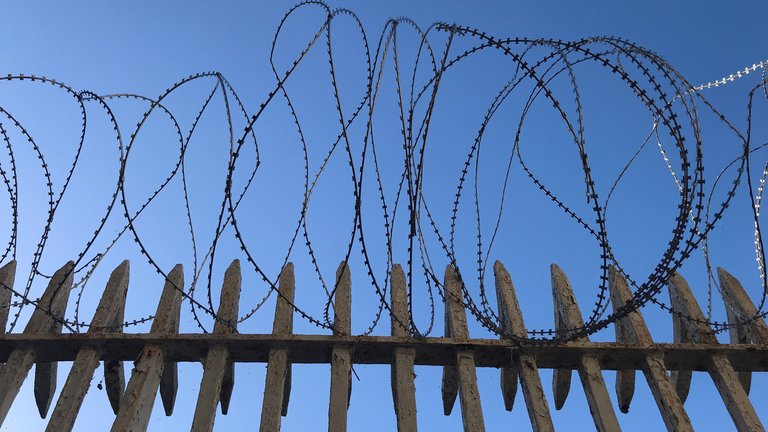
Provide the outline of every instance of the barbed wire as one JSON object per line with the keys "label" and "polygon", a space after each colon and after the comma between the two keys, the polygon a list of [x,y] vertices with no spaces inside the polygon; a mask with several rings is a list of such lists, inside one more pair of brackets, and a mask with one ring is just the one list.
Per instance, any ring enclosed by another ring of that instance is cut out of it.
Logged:
{"label": "barbed wire", "polygon": [[[208,332],[203,316],[227,323],[216,315],[213,298],[214,263],[224,240],[234,241],[265,289],[237,320],[239,324],[252,318],[273,294],[282,297],[275,279],[256,258],[257,242],[248,242],[239,219],[249,215],[239,210],[263,166],[255,128],[264,122],[264,112],[282,102],[289,113],[302,155],[303,195],[286,250],[281,257],[282,269],[302,247],[311,262],[324,301],[319,315],[283,297],[303,319],[323,329],[335,329],[331,314],[336,286],[322,273],[309,220],[312,197],[334,159],[346,161],[353,210],[342,262],[360,258],[378,303],[364,335],[372,333],[385,313],[391,314],[387,293],[395,260],[395,242],[405,241],[408,322],[395,321],[417,338],[431,334],[435,320],[435,292],[443,301],[445,295],[434,257],[439,256],[459,270],[463,304],[479,324],[494,334],[521,339],[505,332],[485,290],[486,270],[511,199],[507,195],[515,167],[560,211],[593,238],[600,252],[599,281],[593,307],[582,328],[529,330],[528,341],[547,343],[593,334],[650,302],[678,317],[703,323],[720,333],[733,324],[712,320],[712,287],[719,289],[712,270],[709,237],[744,184],[754,223],[755,254],[762,292],[755,316],[737,316],[742,325],[767,316],[768,281],[759,215],[768,169],[767,161],[755,189],[751,175],[751,158],[768,144],[755,145],[752,133],[754,102],[768,96],[765,60],[703,85],[691,85],[670,63],[652,51],[622,38],[603,36],[570,41],[541,38],[498,38],[471,27],[439,22],[424,30],[406,16],[387,21],[373,50],[361,20],[350,9],[332,9],[322,1],[304,1],[289,9],[277,25],[268,58],[275,84],[252,114],[231,84],[219,71],[193,74],[175,83],[155,98],[131,93],[100,94],[77,90],[55,79],[14,73],[0,78],[0,83],[17,82],[53,86],[73,99],[80,114],[79,138],[62,182],[54,184],[49,161],[33,135],[0,99],[0,135],[9,158],[0,161],[0,172],[8,198],[10,231],[0,263],[18,259],[20,187],[18,153],[27,144],[39,161],[47,202],[47,217],[31,258],[30,272],[21,291],[1,285],[12,294],[12,332],[26,306],[40,309],[75,333],[90,326],[79,318],[81,300],[94,272],[121,239],[129,238],[152,269],[163,278],[168,277],[137,228],[143,213],[174,182],[179,183],[192,254],[193,278],[188,289],[177,285],[199,329]],[[79,166],[92,105],[108,116],[118,161],[113,192],[95,229],[74,261],[76,299],[73,317],[57,316],[30,294],[36,279],[51,279],[40,270],[57,211]],[[644,279],[630,275],[616,258],[607,227],[609,205],[625,175],[649,142],[655,141],[680,197],[671,237],[652,273]],[[498,69],[509,74],[489,105],[458,173],[449,217],[436,213],[425,190],[426,164],[428,148],[436,146],[430,133],[445,78],[465,63],[489,52],[497,56]],[[612,181],[603,201],[589,156],[584,99],[577,68],[595,65],[628,89],[647,110],[652,130]],[[200,245],[194,227],[187,172],[187,151],[203,116],[212,109],[214,99],[222,101],[228,148],[226,173],[211,243]],[[535,105],[547,104],[559,118],[579,157],[588,215],[554,192],[523,155],[522,135]],[[294,93],[286,86],[315,51],[327,61],[327,87],[332,97],[337,130],[316,169],[311,169],[311,144]],[[141,132],[158,117],[163,118],[180,149],[171,169],[138,206],[127,199],[126,188],[134,175],[126,170]],[[488,236],[480,198],[481,156],[490,123],[513,102],[522,102],[509,151]],[[703,321],[682,313],[657,298],[669,279],[700,247],[703,251],[708,281],[707,318]],[[700,109],[710,111],[733,136],[740,150],[706,189]],[[703,94],[759,72],[758,81],[747,94],[747,125],[741,130],[712,104]],[[384,167],[379,158],[394,151],[377,140],[377,117],[382,97],[395,99],[402,156],[397,172]],[[351,84],[338,78],[337,28],[345,40],[359,43],[363,55],[355,59],[364,68],[362,96],[348,104]],[[285,69],[278,66],[279,43],[299,10],[319,13],[319,23]],[[193,83],[208,83],[211,87],[186,130],[167,100]],[[474,221],[471,227],[476,242],[474,266],[461,266],[457,254],[461,209],[469,200]],[[608,268],[613,265],[635,290],[631,301],[608,313]],[[116,113],[115,105],[128,99],[143,106],[138,123],[129,129]],[[377,223],[374,217],[364,217],[363,205],[375,201],[384,238],[367,237],[364,225]],[[423,330],[415,299],[420,287],[429,304],[427,326]],[[373,246],[386,251],[383,278],[374,269]],[[727,172],[732,180],[721,202],[715,201],[715,190]],[[154,319],[151,315],[126,320],[120,327],[136,325]],[[117,219],[122,227],[109,239],[104,228]],[[470,289],[469,268],[476,272],[477,298]],[[413,68],[406,68],[406,57],[413,57]],[[371,181],[376,193],[363,192]],[[362,127],[362,138],[350,131]],[[395,87],[387,94],[388,77]],[[404,225],[404,239],[395,230]],[[235,130],[238,124],[245,124],[239,135]],[[18,134],[26,143],[13,141]],[[448,230],[439,228],[447,219]]]}

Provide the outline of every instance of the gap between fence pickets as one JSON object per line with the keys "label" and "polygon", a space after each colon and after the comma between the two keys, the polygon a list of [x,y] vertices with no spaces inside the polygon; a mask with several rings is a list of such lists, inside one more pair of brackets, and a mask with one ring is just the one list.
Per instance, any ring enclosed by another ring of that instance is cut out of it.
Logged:
{"label": "gap between fence pickets", "polygon": [[[352,362],[391,364],[393,400],[399,431],[416,431],[414,364],[444,365],[443,400],[447,415],[460,395],[464,430],[485,430],[475,372],[476,364],[502,366],[501,387],[506,408],[511,409],[516,391],[516,381],[519,376],[533,430],[553,430],[536,366],[543,364],[555,368],[554,391],[556,408],[565,401],[571,368],[578,369],[597,430],[620,430],[600,371],[605,365],[617,370],[616,390],[620,408],[626,413],[632,400],[635,369],[643,371],[668,430],[693,430],[682,404],[687,388],[681,377],[693,370],[708,370],[738,430],[764,431],[747,396],[750,370],[768,370],[768,327],[761,318],[742,324],[758,312],[737,279],[722,269],[717,269],[730,322],[735,328],[730,339],[741,344],[719,345],[684,279],[676,273],[669,281],[670,300],[675,310],[700,322],[675,317],[675,339],[692,344],[654,344],[639,311],[630,312],[616,323],[618,343],[590,343],[587,339],[555,345],[538,345],[525,342],[526,330],[509,274],[499,261],[494,266],[500,322],[505,334],[500,340],[469,339],[459,271],[448,265],[445,275],[446,338],[411,338],[405,275],[400,265],[393,266],[391,277],[392,337],[351,337],[351,276],[346,262],[339,264],[334,295],[334,336],[292,335],[294,283],[293,265],[289,263],[280,274],[273,335],[237,335],[236,326],[241,280],[239,261],[235,259],[225,273],[219,309],[212,335],[178,335],[183,269],[179,264],[168,274],[151,332],[147,335],[128,335],[120,333],[129,278],[129,264],[126,260],[113,271],[87,333],[61,335],[61,323],[42,310],[36,308],[23,333],[0,337],[0,358],[7,361],[0,370],[0,421],[4,419],[31,366],[37,361],[35,396],[43,418],[55,391],[55,360],[75,360],[46,430],[71,430],[98,361],[120,365],[126,354],[115,356],[115,345],[132,345],[127,351],[139,352],[126,394],[121,399],[123,376],[116,370],[105,370],[111,404],[119,409],[112,430],[146,430],[156,393],[160,390],[167,416],[171,414],[178,384],[175,369],[176,361],[204,360],[205,368],[192,431],[212,431],[219,402],[225,415],[234,382],[234,361],[242,361],[244,352],[269,351],[244,360],[269,361],[260,430],[279,430],[281,415],[286,415],[290,388],[290,361],[331,363],[331,395],[329,407],[329,430],[345,430],[350,399]],[[560,330],[584,325],[566,274],[553,264],[551,268],[556,327]],[[75,264],[69,262],[55,273],[40,301],[56,316],[64,316]],[[632,295],[622,273],[610,266],[608,284],[615,313],[630,306]],[[8,291],[14,285],[15,261],[0,268],[0,281]],[[7,320],[10,302],[0,298],[0,320]],[[74,354],[52,355],[66,345]],[[195,347],[185,354],[180,357],[180,347],[188,344]],[[302,353],[311,351],[321,358],[307,359]],[[670,378],[666,368],[682,369]],[[734,363],[747,373],[738,375]]]}

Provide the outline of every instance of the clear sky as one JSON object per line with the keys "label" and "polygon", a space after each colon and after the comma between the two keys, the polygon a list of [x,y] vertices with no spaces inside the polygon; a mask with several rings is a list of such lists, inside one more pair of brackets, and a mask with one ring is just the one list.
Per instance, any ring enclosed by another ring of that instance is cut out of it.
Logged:
{"label": "clear sky", "polygon": [[[80,2],[16,2],[3,4],[0,31],[0,74],[40,74],[101,95],[128,93],[156,98],[174,83],[196,72],[218,71],[230,82],[251,115],[276,87],[269,60],[273,34],[292,2]],[[757,2],[519,2],[363,2],[337,1],[328,6],[351,8],[359,17],[373,51],[388,17],[408,16],[425,29],[435,21],[463,24],[497,37],[572,39],[608,35],[626,38],[661,55],[693,85],[713,81],[768,58],[764,4]],[[599,250],[594,240],[539,192],[515,164],[499,233],[488,260],[502,260],[512,275],[528,329],[553,328],[549,264],[556,261],[569,275],[584,315],[591,312],[599,282]],[[185,264],[187,284],[210,243],[220,207],[230,141],[221,92],[201,119],[184,157],[197,256],[193,254],[178,174],[137,221],[137,231],[151,255],[166,272],[177,262]],[[274,280],[285,258],[302,200],[304,172],[301,146],[284,99],[275,98],[255,126],[262,166],[238,213],[238,222],[253,257]],[[513,63],[494,53],[470,59],[446,74],[432,123],[424,173],[424,189],[441,232],[448,233],[453,199],[466,155],[493,97],[513,73]],[[677,190],[653,140],[642,152],[612,199],[607,226],[616,257],[633,277],[642,280],[653,269],[669,239],[678,202]],[[84,249],[114,191],[118,160],[109,118],[92,103],[82,158],[58,212],[39,270],[47,275]],[[586,141],[602,203],[621,168],[649,134],[653,119],[617,79],[592,64],[574,69],[582,98]],[[61,91],[39,84],[1,81],[0,105],[20,120],[35,139],[50,166],[55,191],[59,191],[77,145],[81,125],[78,107]],[[527,120],[520,147],[534,171],[569,205],[591,222],[577,151],[554,111],[539,100]],[[350,242],[353,208],[350,170],[341,147],[332,156],[312,198],[307,223],[324,280],[329,283]],[[307,138],[310,172],[315,173],[339,132],[324,43],[322,39],[287,83]],[[126,171],[126,197],[133,212],[167,175],[180,155],[174,125],[161,113],[152,116],[137,137]],[[742,182],[733,204],[711,237],[712,263],[735,273],[755,300],[761,295],[746,182]],[[512,95],[485,134],[479,185],[484,240],[492,233],[505,169],[528,88]],[[154,313],[162,282],[126,233],[108,253],[84,291],[79,320],[89,321],[109,272],[125,257],[133,260],[126,318],[135,319]],[[45,220],[47,201],[39,163],[16,129],[8,128],[16,150],[20,189],[17,287],[24,285]],[[389,431],[395,428],[387,366],[357,366],[349,414],[350,431]],[[289,416],[283,419],[283,431],[325,430],[327,422],[329,366],[295,365]],[[375,129],[385,194],[392,206],[403,159],[391,63],[383,79]],[[364,93],[366,72],[359,30],[349,18],[334,24],[332,43],[345,113],[350,113]],[[261,409],[265,364],[239,364],[229,416],[217,416],[217,430],[254,428]],[[699,110],[708,191],[721,170],[740,153],[740,141],[703,105]],[[459,406],[449,418],[442,415],[439,368],[418,367],[416,384],[420,431],[460,430]],[[731,430],[733,425],[709,377],[696,373],[686,407],[697,431]],[[488,431],[530,428],[521,393],[511,414],[503,410],[496,369],[477,370]],[[180,365],[180,387],[174,415],[166,419],[158,397],[149,430],[184,430],[190,427],[202,371],[200,364]],[[277,44],[275,63],[283,71],[324,20],[320,8],[306,8],[289,20]],[[456,258],[477,301],[476,231],[470,193],[459,207],[456,234]],[[288,259],[296,263],[297,305],[322,318],[325,299],[300,233],[297,246]],[[386,263],[383,224],[373,173],[368,171],[362,208],[376,278],[382,278]],[[707,91],[706,96],[743,133],[747,130],[747,92],[759,82],[759,71],[729,85]],[[372,323],[378,304],[355,243],[350,260],[353,277],[353,333],[364,333]],[[216,81],[202,78],[173,93],[167,103],[185,135]],[[617,414],[624,430],[663,430],[663,423],[640,373],[630,414]],[[113,418],[105,393],[97,389],[102,371],[98,369],[75,430],[107,430]],[[557,430],[592,430],[592,420],[576,376],[565,408],[551,413]],[[46,426],[35,409],[30,375],[1,430],[41,430]],[[214,306],[225,267],[234,258],[244,259],[230,228],[218,246],[212,279]],[[110,99],[126,143],[147,105],[143,101]],[[708,283],[701,250],[680,268],[705,309]],[[251,267],[244,266],[241,314],[250,311],[268,291]],[[671,341],[671,317],[652,304],[642,310],[656,341]],[[430,325],[429,302],[423,277],[414,279],[415,323],[423,331]],[[126,223],[117,207],[85,260],[104,249]],[[270,332],[274,295],[239,330],[245,333]],[[768,377],[754,375],[751,396],[761,420],[768,421]],[[406,263],[406,202],[401,200],[393,250],[395,262]],[[752,147],[768,142],[764,95],[754,105]],[[401,37],[403,69],[409,75],[418,38],[404,30]],[[448,261],[423,218],[434,268],[439,275]],[[242,158],[234,184],[240,189],[255,161],[250,147]],[[0,240],[6,241],[12,221],[7,193],[0,211]],[[188,304],[182,305],[181,332],[199,332]],[[355,152],[361,151],[365,125],[358,122],[349,130]],[[328,334],[296,315],[295,332]],[[764,152],[756,152],[751,181],[759,180],[766,158]],[[573,102],[566,81],[552,83],[566,105]],[[724,320],[723,304],[715,290],[712,306],[714,320]],[[432,336],[442,336],[442,305],[437,305]],[[734,171],[726,174],[714,201],[722,200]],[[551,405],[551,370],[540,372]],[[595,340],[614,340],[613,326],[591,337]],[[472,336],[493,337],[478,324],[469,323]],[[445,35],[433,37],[436,56],[445,50]],[[40,296],[46,280],[36,277],[30,296]],[[204,267],[196,298],[206,304]],[[466,38],[456,41],[454,55],[474,42]],[[235,120],[235,139],[240,138],[245,123],[241,116]],[[372,334],[389,334],[387,316]],[[70,365],[59,367],[59,391]],[[611,394],[615,373],[604,373]],[[127,328],[126,332],[148,331],[146,324]],[[74,318],[75,291],[66,317]],[[490,270],[484,280],[492,288]],[[7,167],[7,153],[0,160]]]}

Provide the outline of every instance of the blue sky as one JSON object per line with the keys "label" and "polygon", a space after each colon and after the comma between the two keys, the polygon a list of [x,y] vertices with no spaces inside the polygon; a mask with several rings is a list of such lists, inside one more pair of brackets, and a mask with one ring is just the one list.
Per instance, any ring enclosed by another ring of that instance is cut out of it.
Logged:
{"label": "blue sky", "polygon": [[[96,94],[135,93],[155,98],[176,81],[197,72],[218,71],[234,86],[248,111],[253,114],[276,85],[268,62],[273,33],[292,2],[167,3],[137,2],[116,4],[85,2],[4,4],[0,41],[0,75],[22,73],[49,76]],[[637,2],[552,2],[538,5],[503,2],[388,2],[330,2],[331,7],[349,7],[359,16],[373,49],[388,17],[408,16],[424,28],[438,20],[472,26],[494,36],[572,39],[612,34],[635,42],[665,57],[692,85],[711,81],[768,58],[762,6],[757,2]],[[568,273],[584,314],[591,310],[599,280],[599,250],[589,236],[533,188],[517,166],[512,172],[510,195],[503,214],[504,223],[489,260],[501,259],[510,270],[529,330],[553,327],[548,267],[554,261]],[[271,279],[278,274],[300,207],[303,188],[303,157],[285,102],[276,98],[255,127],[263,164],[248,197],[237,213],[248,246]],[[448,230],[451,206],[463,160],[492,97],[511,72],[509,60],[485,54],[459,65],[445,77],[432,127],[424,188],[441,229]],[[653,268],[668,240],[677,204],[677,190],[652,142],[641,154],[611,203],[608,227],[615,253],[631,274],[641,279]],[[93,231],[114,189],[117,155],[107,116],[91,104],[84,154],[56,220],[40,271],[49,274],[84,248],[84,238]],[[620,82],[588,64],[576,71],[584,106],[587,143],[602,200],[622,166],[649,133],[652,120]],[[0,104],[19,118],[39,143],[51,166],[55,186],[63,181],[80,132],[79,112],[71,99],[47,86],[2,82]],[[196,130],[185,159],[198,248],[209,244],[220,203],[230,141],[221,96],[217,96]],[[537,105],[526,124],[521,147],[532,167],[573,208],[589,216],[577,154],[553,111]],[[308,222],[322,274],[329,282],[349,242],[353,211],[347,157],[337,151],[318,184]],[[288,84],[310,144],[310,168],[315,171],[339,130],[323,44],[313,49]],[[141,239],[164,270],[182,261],[191,281],[194,259],[176,178],[146,211],[137,224]],[[133,210],[164,179],[179,154],[178,144],[169,118],[154,114],[138,136],[126,172],[126,193]],[[743,188],[711,239],[713,262],[736,274],[754,299],[761,293],[755,264],[747,190]],[[107,275],[123,258],[133,259],[126,317],[135,318],[153,314],[162,282],[126,235],[111,250],[83,294],[81,319],[89,321]],[[32,152],[18,144],[21,215],[17,284],[24,283],[45,216],[44,184]],[[349,413],[350,430],[385,431],[394,429],[388,366],[359,366]],[[325,430],[327,414],[328,366],[294,366],[292,402],[282,430]],[[484,212],[493,213],[524,93],[513,96],[487,132],[480,181]],[[359,31],[349,19],[334,25],[333,44],[346,112],[363,95],[365,82]],[[402,159],[392,76],[384,76],[376,130],[387,197],[392,201]],[[237,430],[254,425],[260,412],[265,366],[240,364],[229,416],[217,416],[219,430]],[[449,418],[441,415],[439,368],[417,368],[417,403],[421,430],[460,430],[459,406]],[[697,430],[727,430],[733,426],[708,376],[696,373],[686,408]],[[477,370],[488,431],[530,427],[520,394],[511,413],[504,412],[496,370]],[[700,112],[707,184],[739,153],[739,141],[709,112]],[[166,419],[158,399],[150,426],[152,430],[189,428],[203,368],[197,363],[180,367],[180,388],[175,415]],[[278,42],[276,65],[284,69],[324,18],[318,8],[297,12]],[[351,261],[353,277],[353,333],[364,333],[373,319],[377,302],[355,244]],[[747,92],[759,81],[756,74],[705,94],[743,132],[746,128]],[[323,296],[306,251],[300,248],[289,258],[297,264],[297,303],[314,315],[323,316]],[[370,176],[363,192],[366,238],[370,240],[375,270],[381,275],[386,257],[376,188]],[[197,79],[168,98],[168,105],[186,132],[215,81]],[[641,376],[630,413],[618,416],[624,430],[660,430],[664,426]],[[457,224],[457,260],[474,284],[474,229],[470,195],[463,199]],[[98,369],[75,430],[105,430],[113,419],[104,392],[97,390]],[[584,394],[575,381],[564,410],[552,411],[555,427],[565,430],[592,430]],[[46,422],[38,420],[29,378],[2,430],[42,430]],[[681,268],[702,305],[707,301],[705,268],[700,251]],[[126,139],[146,106],[139,101],[110,101]],[[216,291],[229,260],[243,257],[230,231],[218,249],[212,280]],[[267,292],[256,273],[244,271],[241,314],[253,308]],[[642,311],[657,341],[671,341],[671,318],[652,304]],[[257,333],[270,331],[275,299],[271,298],[239,331]],[[423,329],[429,324],[428,300],[422,280],[415,279],[416,324]],[[767,112],[764,98],[755,103],[754,145],[768,141],[764,119]],[[124,223],[116,211],[94,248],[104,248]],[[395,261],[405,262],[404,211],[398,222]],[[753,376],[752,401],[768,397],[766,377]],[[412,61],[416,37],[403,31],[403,62]],[[198,332],[187,303],[182,308],[182,331]],[[247,152],[234,183],[240,186],[254,160]],[[296,333],[325,332],[296,316]],[[437,274],[448,262],[432,239]],[[766,157],[757,152],[752,181],[757,181]],[[359,123],[349,130],[358,150],[364,129]],[[434,336],[442,335],[442,305],[437,306]],[[9,212],[0,212],[0,228],[4,237],[10,225]],[[714,318],[724,320],[723,306],[715,291]],[[491,337],[480,325],[469,325],[472,336]],[[550,370],[540,372],[550,401]],[[592,339],[614,340],[611,326]],[[481,224],[485,237],[493,227],[492,215]],[[37,278],[31,295],[41,294],[45,280]],[[373,333],[388,334],[388,318]],[[442,54],[444,38],[436,37],[435,51]],[[69,365],[59,368],[60,390]],[[604,373],[609,389],[613,387],[613,372]],[[125,331],[147,331],[149,326],[137,326]],[[454,49],[471,46],[465,38]],[[756,402],[762,420],[768,413]],[[245,126],[238,118],[235,135]]]}

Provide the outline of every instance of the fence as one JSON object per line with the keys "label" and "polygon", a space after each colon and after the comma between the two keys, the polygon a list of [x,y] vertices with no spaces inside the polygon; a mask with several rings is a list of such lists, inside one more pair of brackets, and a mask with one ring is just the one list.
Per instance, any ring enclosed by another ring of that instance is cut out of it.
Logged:
{"label": "fence", "polygon": [[[328,430],[346,431],[352,364],[391,364],[392,393],[399,432],[417,430],[414,365],[442,366],[442,399],[445,415],[451,414],[458,398],[465,431],[485,430],[476,375],[476,367],[500,368],[501,391],[506,409],[511,410],[519,384],[534,431],[554,430],[548,402],[540,380],[539,368],[554,369],[553,389],[555,409],[562,407],[569,393],[572,371],[577,369],[597,431],[617,431],[621,428],[601,371],[617,370],[616,387],[619,410],[626,413],[633,397],[636,370],[643,372],[667,429],[677,431],[693,430],[684,406],[694,371],[708,371],[738,431],[764,431],[748,397],[752,372],[768,370],[768,328],[761,318],[741,325],[738,316],[755,316],[757,311],[738,280],[720,268],[718,274],[731,321],[731,344],[719,344],[683,277],[676,273],[667,283],[671,303],[681,314],[674,317],[674,343],[654,343],[639,310],[634,310],[615,323],[616,342],[590,342],[587,336],[564,342],[545,343],[526,338],[527,332],[509,273],[499,261],[493,266],[499,314],[505,336],[497,340],[470,338],[459,272],[449,264],[444,277],[445,337],[410,338],[405,274],[400,266],[393,266],[391,297],[392,336],[351,336],[351,274],[343,261],[336,272],[334,335],[293,335],[294,266],[290,263],[281,271],[272,334],[238,334],[236,327],[241,280],[240,263],[236,259],[225,272],[216,322],[212,334],[178,334],[184,274],[181,264],[168,273],[150,333],[130,334],[121,332],[131,264],[126,260],[112,272],[87,333],[62,334],[62,321],[72,284],[73,262],[67,263],[54,274],[22,334],[0,334],[0,360],[5,362],[0,371],[0,423],[5,419],[30,369],[35,366],[34,394],[41,416],[48,415],[56,391],[57,361],[74,361],[50,416],[47,431],[71,431],[99,361],[104,361],[104,383],[115,417],[112,431],[146,430],[158,389],[167,416],[172,414],[178,387],[177,362],[203,362],[204,370],[191,430],[213,430],[218,405],[226,415],[235,381],[234,362],[266,362],[267,370],[260,424],[260,431],[279,431],[282,416],[287,415],[291,389],[291,364],[296,363],[331,364]],[[566,274],[553,263],[551,273],[556,328],[564,336],[584,323]],[[623,275],[611,266],[608,283],[614,312],[630,306],[632,294]],[[0,283],[13,288],[16,262],[12,261],[0,269]],[[10,293],[0,300],[0,329],[4,329],[8,317]],[[135,362],[126,386],[123,360]]]}

